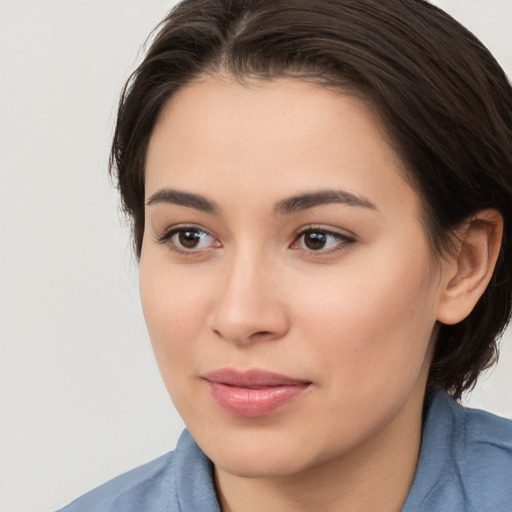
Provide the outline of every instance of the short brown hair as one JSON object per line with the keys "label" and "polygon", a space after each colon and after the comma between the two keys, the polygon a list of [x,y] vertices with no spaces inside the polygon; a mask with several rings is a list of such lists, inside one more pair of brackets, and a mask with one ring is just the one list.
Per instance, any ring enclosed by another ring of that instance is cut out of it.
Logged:
{"label": "short brown hair", "polygon": [[128,81],[122,94],[111,154],[111,170],[116,173],[124,209],[132,219],[136,253],[140,256],[144,226],[144,173],[147,146],[157,119],[165,103],[174,93],[205,73],[228,72],[242,82],[246,78],[269,79],[292,76],[363,97],[374,106],[384,122],[391,141],[407,166],[409,180],[424,202],[423,222],[433,253],[442,253],[456,226],[481,209],[496,208],[504,218],[504,234],[500,255],[490,284],[469,317],[455,325],[440,325],[427,390],[444,389],[456,398],[473,387],[480,372],[490,366],[497,356],[497,340],[509,321],[512,298],[512,89],[503,71],[489,52],[477,38],[443,11],[421,0],[185,0],[173,9],[160,25],[144,60]]}

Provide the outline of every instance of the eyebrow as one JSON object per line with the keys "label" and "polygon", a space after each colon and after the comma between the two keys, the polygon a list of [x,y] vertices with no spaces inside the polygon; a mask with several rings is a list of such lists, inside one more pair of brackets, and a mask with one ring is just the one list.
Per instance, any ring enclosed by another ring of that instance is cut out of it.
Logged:
{"label": "eyebrow", "polygon": [[349,206],[366,208],[374,210],[378,210],[376,206],[369,200],[346,191],[340,190],[321,190],[321,191],[303,194],[295,196],[279,201],[275,206],[273,210],[273,215],[284,215],[312,208],[317,206],[336,203]]}
{"label": "eyebrow", "polygon": [[201,195],[169,189],[161,189],[152,195],[149,199],[146,204],[148,206],[155,204],[162,203],[172,204],[192,208],[210,214],[217,214],[220,212],[220,208],[212,201],[207,199]]}
{"label": "eyebrow", "polygon": [[[272,211],[272,215],[285,215],[327,204],[341,204],[354,207],[360,207],[374,210],[378,210],[376,206],[366,198],[341,190],[323,190],[319,191],[297,195],[277,202]],[[149,206],[156,204],[163,203],[189,207],[210,214],[220,214],[220,207],[214,202],[200,195],[166,188],[158,191],[151,196],[145,205]]]}

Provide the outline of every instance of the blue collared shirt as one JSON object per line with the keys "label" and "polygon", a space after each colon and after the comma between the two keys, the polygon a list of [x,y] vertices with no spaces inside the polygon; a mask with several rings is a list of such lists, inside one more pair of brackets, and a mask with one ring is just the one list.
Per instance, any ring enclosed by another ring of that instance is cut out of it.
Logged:
{"label": "blue collared shirt", "polygon": [[[402,512],[512,512],[512,421],[478,410],[462,408],[444,392],[438,392],[430,398],[427,407],[421,451],[415,478]],[[64,508],[60,512],[220,512],[214,483],[212,463],[200,449],[186,429],[179,439],[176,450],[118,477],[83,496]]]}

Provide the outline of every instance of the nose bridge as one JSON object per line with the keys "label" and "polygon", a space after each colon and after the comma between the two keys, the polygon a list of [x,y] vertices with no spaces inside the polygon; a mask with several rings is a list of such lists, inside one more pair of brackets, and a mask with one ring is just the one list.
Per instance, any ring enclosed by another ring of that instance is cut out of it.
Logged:
{"label": "nose bridge", "polygon": [[211,321],[211,328],[224,339],[236,343],[249,343],[257,339],[275,339],[281,337],[287,329],[287,320],[284,307],[279,298],[276,276],[279,273],[275,259],[269,258],[263,250],[253,250],[249,247],[240,247],[225,258],[224,279],[219,288]]}

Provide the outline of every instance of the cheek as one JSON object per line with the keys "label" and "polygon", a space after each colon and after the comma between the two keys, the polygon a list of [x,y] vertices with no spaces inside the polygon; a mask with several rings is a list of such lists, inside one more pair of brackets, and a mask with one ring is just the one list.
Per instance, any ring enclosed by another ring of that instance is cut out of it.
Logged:
{"label": "cheek", "polygon": [[212,288],[191,269],[179,269],[178,273],[175,268],[159,258],[141,256],[139,284],[142,306],[148,331],[160,370],[168,388],[172,386],[171,379],[191,371],[191,361],[195,348],[204,336],[205,320],[210,302],[207,290]]}
{"label": "cheek", "polygon": [[366,258],[362,256],[347,264],[337,275],[327,275],[315,284],[314,293],[298,294],[307,298],[296,305],[296,311],[302,311],[302,322],[306,339],[316,340],[315,351],[325,367],[324,375],[337,382],[336,388],[352,393],[372,393],[384,384],[405,387],[417,379],[425,360],[432,331],[435,324],[435,297],[430,290],[432,277],[429,270],[428,252],[420,251],[406,253],[390,249],[388,253],[383,249],[377,258]]}
{"label": "cheek", "polygon": [[191,417],[201,417],[200,405],[194,399],[197,383],[195,372],[197,355],[201,353],[200,346],[204,335],[203,330],[206,307],[205,288],[199,293],[200,288],[192,277],[188,280],[170,273],[167,265],[146,265],[141,258],[140,277],[140,291],[145,320],[158,367],[168,392],[176,408],[185,421]]}

